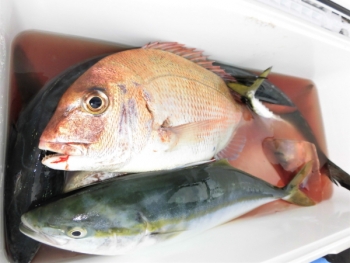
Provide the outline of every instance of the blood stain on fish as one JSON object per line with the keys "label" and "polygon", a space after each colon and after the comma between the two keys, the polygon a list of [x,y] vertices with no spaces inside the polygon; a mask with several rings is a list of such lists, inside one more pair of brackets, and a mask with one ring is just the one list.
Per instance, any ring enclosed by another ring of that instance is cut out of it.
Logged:
{"label": "blood stain on fish", "polygon": [[58,160],[53,162],[54,163],[58,163],[67,161],[69,157],[68,155],[64,156],[60,156]]}

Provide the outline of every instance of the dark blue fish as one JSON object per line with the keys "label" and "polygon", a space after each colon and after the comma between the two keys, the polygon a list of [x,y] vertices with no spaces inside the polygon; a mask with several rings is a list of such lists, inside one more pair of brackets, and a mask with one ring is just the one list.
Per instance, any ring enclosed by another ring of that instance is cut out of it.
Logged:
{"label": "dark blue fish", "polygon": [[21,113],[16,125],[13,126],[10,132],[6,160],[6,166],[4,188],[5,241],[7,253],[10,260],[14,262],[30,262],[39,248],[40,244],[19,232],[20,217],[31,208],[35,207],[40,204],[45,200],[61,193],[64,181],[64,175],[63,171],[55,171],[41,164],[41,160],[45,154],[42,150],[38,149],[40,135],[50,119],[55,109],[60,98],[65,91],[72,83],[77,78],[102,57],[98,57],[89,60],[77,66],[72,67],[51,81],[35,96]]}

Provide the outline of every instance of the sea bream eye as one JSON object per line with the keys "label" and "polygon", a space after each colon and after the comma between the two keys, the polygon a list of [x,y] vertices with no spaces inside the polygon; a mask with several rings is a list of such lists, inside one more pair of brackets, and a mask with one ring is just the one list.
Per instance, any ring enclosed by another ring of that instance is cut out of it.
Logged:
{"label": "sea bream eye", "polygon": [[73,228],[68,231],[67,230],[67,235],[72,238],[76,238],[76,239],[85,237],[87,233],[87,230],[83,228],[79,227],[75,227]]}
{"label": "sea bream eye", "polygon": [[89,101],[90,108],[91,107],[95,109],[99,109],[102,105],[103,103],[101,98],[99,97],[92,97]]}
{"label": "sea bream eye", "polygon": [[97,115],[102,114],[107,109],[109,105],[109,101],[107,96],[103,91],[97,90],[92,90],[92,91],[86,94],[83,99],[82,104],[83,108],[88,112],[92,114]]}

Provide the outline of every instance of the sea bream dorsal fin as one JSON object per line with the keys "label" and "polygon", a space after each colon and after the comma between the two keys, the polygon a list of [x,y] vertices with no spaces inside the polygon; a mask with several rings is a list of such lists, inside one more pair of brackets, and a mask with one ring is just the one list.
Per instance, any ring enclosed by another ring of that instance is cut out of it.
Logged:
{"label": "sea bream dorsal fin", "polygon": [[197,50],[194,48],[188,48],[183,45],[176,42],[153,42],[141,47],[144,49],[157,49],[165,51],[170,52],[177,55],[187,59],[211,71],[219,76],[226,81],[236,82],[235,78],[229,74],[223,69],[219,66],[213,65],[214,61],[206,59],[208,57],[203,55],[203,51]]}

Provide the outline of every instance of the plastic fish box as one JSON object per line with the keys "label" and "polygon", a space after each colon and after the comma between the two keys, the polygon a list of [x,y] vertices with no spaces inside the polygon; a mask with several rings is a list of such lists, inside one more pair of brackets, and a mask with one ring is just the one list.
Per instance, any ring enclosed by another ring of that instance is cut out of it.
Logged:
{"label": "plastic fish box", "polygon": [[[175,41],[203,50],[217,61],[250,69],[262,70],[272,65],[274,72],[295,76],[312,80],[317,85],[328,149],[330,158],[350,174],[350,105],[349,101],[350,89],[350,38],[338,34],[258,1],[251,0],[189,1],[134,0],[126,1],[104,0],[75,1],[61,0],[0,0],[0,166],[1,183],[3,183],[5,150],[8,124],[8,100],[10,45],[14,38],[20,33],[27,30],[40,30],[120,43],[132,46],[140,46],[151,41]],[[335,186],[332,198],[313,207],[294,207],[278,213],[259,214],[227,223],[181,243],[159,249],[155,247],[141,253],[114,257],[92,257],[62,258],[58,253],[53,260],[88,262],[95,260],[102,262],[184,262],[215,262],[219,261],[242,262],[309,262],[329,253],[337,253],[350,247],[350,192]],[[6,262],[4,239],[0,238],[0,262]],[[0,233],[3,238],[3,229],[1,227]]]}

